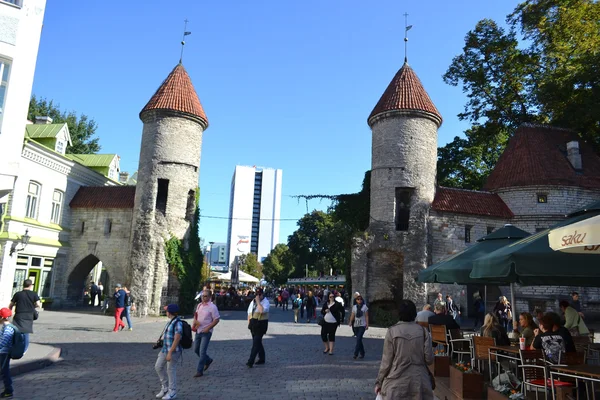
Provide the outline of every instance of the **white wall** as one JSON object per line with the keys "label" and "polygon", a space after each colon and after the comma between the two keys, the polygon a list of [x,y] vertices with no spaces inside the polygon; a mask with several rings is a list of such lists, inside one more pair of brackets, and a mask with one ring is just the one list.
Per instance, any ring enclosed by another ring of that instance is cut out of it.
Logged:
{"label": "white wall", "polygon": [[258,247],[258,261],[261,262],[279,242],[280,215],[281,201],[282,177],[282,170],[278,169],[263,169],[262,174],[261,208],[261,216]]}
{"label": "white wall", "polygon": [[14,179],[18,173],[20,156],[32,87],[45,8],[46,0],[23,0],[23,6],[19,7],[0,1],[0,57],[11,62],[10,72],[4,110],[0,125],[0,148],[2,152],[0,159],[0,197],[12,190]]}
{"label": "white wall", "polygon": [[[232,205],[230,205],[231,228],[228,239],[228,257],[227,264],[230,265],[236,257],[250,252],[250,245],[252,225],[252,218],[255,170],[253,167],[240,166],[236,166],[232,186]],[[247,241],[247,243],[240,243],[240,241]]]}

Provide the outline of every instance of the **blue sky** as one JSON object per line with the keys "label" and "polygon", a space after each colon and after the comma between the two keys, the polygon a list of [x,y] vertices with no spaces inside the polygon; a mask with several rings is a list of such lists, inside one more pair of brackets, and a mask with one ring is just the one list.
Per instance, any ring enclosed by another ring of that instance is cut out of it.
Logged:
{"label": "blue sky", "polygon": [[[163,80],[178,62],[184,18],[189,20],[187,42],[183,62],[192,79],[210,123],[203,140],[200,180],[202,215],[227,217],[230,185],[235,165],[257,165],[283,169],[283,195],[281,215],[281,228],[280,241],[285,242],[307,209],[304,201],[299,202],[291,195],[352,193],[359,190],[365,171],[370,168],[371,135],[366,119],[403,61],[404,12],[408,12],[410,25],[408,59],[444,119],[438,138],[439,146],[462,134],[467,125],[455,116],[464,109],[465,97],[460,88],[443,84],[442,77],[453,57],[461,53],[466,33],[482,18],[491,18],[502,24],[518,1],[455,1],[425,0],[417,2],[337,0],[308,0],[297,2],[276,0],[203,2],[192,0],[169,2],[155,0],[112,3],[90,1],[63,0],[48,1],[36,70],[33,93],[60,103],[61,108],[86,114],[96,120],[103,153],[118,153],[121,157],[121,169],[132,173],[137,170],[142,127],[138,114]],[[207,241],[226,241],[227,220],[201,218],[200,235]],[[330,202],[311,200],[308,209],[326,209]]]}

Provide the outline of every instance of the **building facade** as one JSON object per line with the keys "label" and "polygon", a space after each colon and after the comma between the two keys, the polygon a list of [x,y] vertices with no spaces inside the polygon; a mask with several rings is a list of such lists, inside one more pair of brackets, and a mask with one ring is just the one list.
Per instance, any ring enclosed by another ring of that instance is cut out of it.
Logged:
{"label": "building facade", "polygon": [[209,267],[211,271],[224,272],[228,272],[227,259],[227,243],[213,243],[205,247],[205,254],[207,254],[207,262]]}
{"label": "building facade", "polygon": [[282,170],[278,169],[250,167],[246,166],[236,166],[232,180],[230,199],[230,203],[227,250],[227,264],[230,268],[236,257],[250,253],[256,254],[260,263],[279,242],[279,237],[282,179]]}
{"label": "building facade", "polygon": [[[413,70],[406,63],[395,76],[370,115],[368,122],[372,130],[372,156],[370,224],[366,233],[356,240],[353,250],[352,269],[353,289],[367,296],[372,307],[392,311],[400,299],[409,298],[419,305],[433,301],[439,291],[449,294],[468,312],[472,305],[472,296],[476,291],[483,292],[483,287],[455,285],[423,284],[415,282],[419,271],[462,250],[478,239],[507,224],[511,224],[531,233],[542,231],[562,220],[570,213],[600,199],[600,156],[573,131],[550,126],[525,124],[517,129],[481,191],[436,187],[437,133],[441,117]],[[590,307],[600,308],[600,290],[596,288],[544,287],[517,287],[517,310],[553,309],[557,298],[565,298],[571,290],[579,291]],[[500,294],[508,295],[508,288],[488,285],[488,293],[493,305]]]}

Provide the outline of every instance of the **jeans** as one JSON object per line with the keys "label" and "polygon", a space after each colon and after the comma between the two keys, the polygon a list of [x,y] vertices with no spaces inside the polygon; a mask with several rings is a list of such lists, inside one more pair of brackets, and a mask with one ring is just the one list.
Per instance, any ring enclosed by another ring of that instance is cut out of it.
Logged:
{"label": "jeans", "polygon": [[130,316],[130,312],[131,306],[127,306],[123,312],[121,316],[121,320],[124,318],[126,318],[128,325],[129,328],[132,328],[132,324]]}
{"label": "jeans", "polygon": [[24,333],[24,355],[27,350],[29,346],[30,342],[29,337],[29,333]]}
{"label": "jeans", "polygon": [[288,310],[288,299],[282,299],[282,306],[283,310]]}
{"label": "jeans", "polygon": [[121,317],[122,312],[123,314],[124,308],[125,307],[120,307],[115,309],[115,326],[113,330],[116,332],[118,331],[120,326],[126,327],[124,326],[126,325],[122,322]]}
{"label": "jeans", "polygon": [[194,351],[200,358],[197,368],[197,373],[203,373],[205,365],[212,360],[207,353],[207,349],[213,332],[208,332],[206,333],[196,333],[194,340]]}
{"label": "jeans", "polygon": [[363,342],[363,336],[366,330],[364,326],[359,326],[361,327],[355,327],[354,329],[356,336],[356,344],[354,352],[354,356],[362,355],[364,357],[365,353]]}
{"label": "jeans", "polygon": [[265,362],[265,351],[262,342],[263,334],[256,334],[252,333],[252,337],[253,341],[252,347],[249,359],[247,363],[253,365],[258,354],[259,361]]}
{"label": "jeans", "polygon": [[1,373],[3,378],[4,388],[4,393],[13,393],[12,380],[10,373],[10,355],[7,353],[0,353],[0,359]]}
{"label": "jeans", "polygon": [[298,321],[298,317],[299,309],[297,308],[295,309],[293,309],[294,315],[294,322],[297,323]]}
{"label": "jeans", "polygon": [[313,316],[316,308],[308,306],[306,308],[307,319],[310,323],[310,320]]}
{"label": "jeans", "polygon": [[166,360],[167,353],[159,352],[157,360],[155,365],[155,369],[158,375],[161,382],[162,387],[167,388],[169,391],[176,392],[177,387],[176,382],[176,369],[177,363],[181,358],[182,352],[173,352],[172,355],[171,361]]}

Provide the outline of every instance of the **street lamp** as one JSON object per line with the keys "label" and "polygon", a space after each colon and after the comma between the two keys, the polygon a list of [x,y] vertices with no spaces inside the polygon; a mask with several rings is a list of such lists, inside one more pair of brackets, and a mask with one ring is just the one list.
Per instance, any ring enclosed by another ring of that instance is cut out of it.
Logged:
{"label": "street lamp", "polygon": [[[306,267],[305,277],[307,278],[308,276],[308,262],[305,267]],[[312,248],[307,249],[309,250],[309,253],[312,253]]]}
{"label": "street lamp", "polygon": [[212,251],[212,247],[215,242],[214,241],[210,241],[212,242],[209,242],[209,246],[207,250],[207,263],[209,271],[211,270],[211,265]]}
{"label": "street lamp", "polygon": [[11,248],[8,256],[12,256],[15,252],[23,251],[29,242],[30,238],[28,234],[28,229],[26,229],[25,233],[21,238],[21,242],[19,243],[23,246],[21,248],[17,248],[18,244],[16,242]]}

